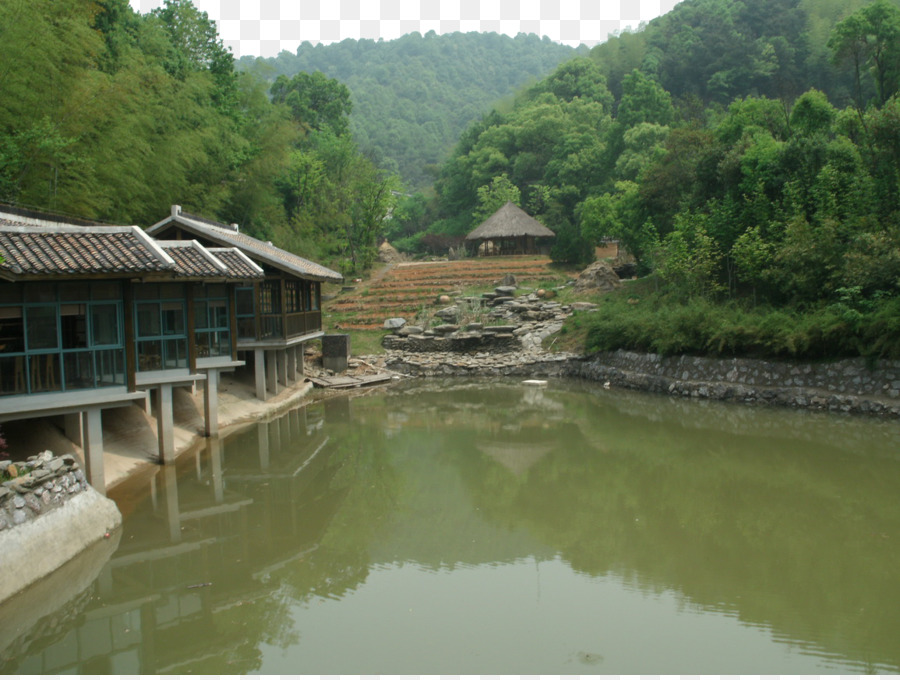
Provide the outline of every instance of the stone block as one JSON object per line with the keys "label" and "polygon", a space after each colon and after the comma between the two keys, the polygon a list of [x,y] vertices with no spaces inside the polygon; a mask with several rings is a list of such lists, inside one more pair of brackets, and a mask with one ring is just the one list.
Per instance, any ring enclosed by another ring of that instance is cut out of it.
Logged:
{"label": "stone block", "polygon": [[349,334],[333,334],[322,336],[322,354],[323,368],[337,373],[346,371],[348,367],[350,352],[350,338]]}

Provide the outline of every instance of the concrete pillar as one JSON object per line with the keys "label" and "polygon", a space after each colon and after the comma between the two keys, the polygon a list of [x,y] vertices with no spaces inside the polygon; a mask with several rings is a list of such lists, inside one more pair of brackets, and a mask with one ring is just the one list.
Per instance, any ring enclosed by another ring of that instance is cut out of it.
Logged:
{"label": "concrete pillar", "polygon": [[261,471],[267,471],[269,467],[269,435],[267,423],[261,422],[257,424],[260,464]]}
{"label": "concrete pillar", "polygon": [[286,379],[291,384],[295,383],[297,379],[296,360],[296,347],[291,347],[286,350]]}
{"label": "concrete pillar", "polygon": [[204,413],[205,425],[204,432],[207,437],[213,437],[218,435],[218,387],[219,369],[209,369],[206,373],[207,378],[204,390]]}
{"label": "concrete pillar", "polygon": [[87,410],[83,415],[84,429],[83,433],[84,443],[83,447],[87,477],[90,484],[100,493],[105,496],[106,492],[103,458],[103,444],[101,410],[98,406]]}
{"label": "concrete pillar", "polygon": [[80,413],[64,414],[64,431],[67,438],[78,446],[83,446],[82,429],[82,414]]}
{"label": "concrete pillar", "polygon": [[277,361],[277,352],[273,350],[267,350],[265,359],[266,369],[266,380],[270,390],[273,394],[277,395],[279,391],[277,383],[276,367]]}
{"label": "concrete pillar", "polygon": [[264,351],[257,348],[254,352],[254,370],[256,389],[256,397],[261,401],[266,401],[266,377],[265,370]]}
{"label": "concrete pillar", "polygon": [[278,359],[277,366],[278,380],[283,386],[287,387],[290,383],[288,382],[287,359],[288,350],[279,350],[276,352]]}
{"label": "concrete pillar", "polygon": [[157,428],[160,461],[165,464],[173,463],[175,459],[174,428],[174,420],[172,386],[168,384],[164,384],[155,387]]}

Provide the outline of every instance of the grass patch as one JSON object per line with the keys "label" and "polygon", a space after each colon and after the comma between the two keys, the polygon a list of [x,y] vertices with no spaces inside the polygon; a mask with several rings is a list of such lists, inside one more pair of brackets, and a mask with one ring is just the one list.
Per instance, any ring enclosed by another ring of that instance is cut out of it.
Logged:
{"label": "grass patch", "polygon": [[628,285],[622,290],[601,299],[599,309],[590,314],[575,315],[566,326],[566,333],[583,341],[582,351],[592,352],[624,349],[670,355],[718,356],[815,360],[827,358],[858,357],[900,359],[900,299],[894,298],[862,302],[856,305],[841,302],[804,309],[748,307],[735,302],[717,303],[702,299],[681,301],[641,286]]}

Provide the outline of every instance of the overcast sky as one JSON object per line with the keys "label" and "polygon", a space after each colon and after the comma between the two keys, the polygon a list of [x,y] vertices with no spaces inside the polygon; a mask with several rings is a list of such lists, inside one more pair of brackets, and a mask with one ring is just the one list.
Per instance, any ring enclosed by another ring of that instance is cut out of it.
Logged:
{"label": "overcast sky", "polygon": [[[613,32],[637,26],[671,10],[681,0],[193,0],[195,6],[217,23],[220,37],[237,58],[244,55],[273,56],[283,49],[293,53],[302,41],[330,43],[348,38],[393,39],[414,31],[424,34],[432,29],[438,33],[479,31],[503,33],[513,36],[520,32],[537,34],[571,46],[583,43],[589,46],[602,42]],[[132,7],[143,14],[163,4],[163,0],[130,0]]]}

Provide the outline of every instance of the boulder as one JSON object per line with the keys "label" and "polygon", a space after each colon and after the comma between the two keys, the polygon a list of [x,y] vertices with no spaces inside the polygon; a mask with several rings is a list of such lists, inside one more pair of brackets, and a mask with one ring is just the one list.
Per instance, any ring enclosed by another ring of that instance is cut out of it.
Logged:
{"label": "boulder", "polygon": [[439,318],[449,323],[454,323],[458,320],[460,312],[458,307],[454,305],[435,312],[434,316]]}
{"label": "boulder", "polygon": [[404,318],[396,317],[394,318],[389,318],[384,321],[383,328],[389,330],[397,330],[405,326],[407,322]]}
{"label": "boulder", "polygon": [[501,281],[500,285],[515,288],[517,287],[517,283],[515,275],[511,273],[506,273]]}
{"label": "boulder", "polygon": [[620,279],[608,262],[604,261],[597,261],[591,265],[580,274],[575,284],[575,289],[582,292],[590,290],[604,292],[609,292],[622,286]]}

